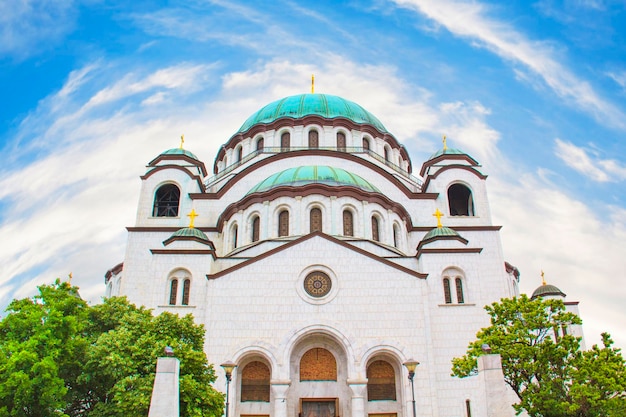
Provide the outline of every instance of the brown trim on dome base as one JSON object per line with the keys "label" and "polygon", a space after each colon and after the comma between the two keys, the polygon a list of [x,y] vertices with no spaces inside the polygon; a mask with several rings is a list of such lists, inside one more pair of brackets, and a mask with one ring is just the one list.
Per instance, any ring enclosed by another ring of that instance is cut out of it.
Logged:
{"label": "brown trim on dome base", "polygon": [[207,250],[179,249],[150,249],[150,252],[155,255],[211,255],[214,260],[217,258],[214,250]]}
{"label": "brown trim on dome base", "polygon": [[467,171],[475,175],[480,179],[483,180],[487,179],[488,176],[481,173],[474,168],[466,165],[448,165],[441,168],[435,173],[426,177],[423,184],[422,189],[425,190],[427,189],[431,179],[435,179],[443,172],[447,171],[451,169],[458,169]]}
{"label": "brown trim on dome base", "polygon": [[204,184],[201,177],[193,174],[186,168],[178,165],[161,165],[156,167],[139,177],[143,180],[146,180],[155,173],[167,169],[172,169],[179,170],[187,174],[189,177],[197,182],[201,191],[206,191]]}
{"label": "brown trim on dome base", "polygon": [[262,192],[248,195],[238,202],[230,204],[219,216],[217,222],[217,230],[221,233],[224,223],[239,211],[247,208],[256,203],[262,203],[265,201],[272,201],[281,197],[289,197],[293,198],[301,196],[307,196],[317,194],[327,197],[337,196],[346,197],[351,197],[361,201],[366,201],[369,203],[376,203],[387,209],[392,211],[405,221],[405,225],[411,225],[412,221],[409,213],[403,206],[391,200],[387,197],[380,193],[368,192],[352,186],[333,186],[318,183],[314,183],[301,186],[281,186]]}
{"label": "brown trim on dome base", "polygon": [[166,246],[175,241],[192,241],[200,243],[204,245],[212,247],[211,248],[211,250],[215,251],[215,248],[213,242],[209,240],[205,240],[194,236],[172,236],[164,241],[163,240],[163,245]]}
{"label": "brown trim on dome base", "polygon": [[423,248],[418,250],[416,254],[416,258],[419,259],[422,255],[429,254],[478,254],[482,252],[483,248],[455,248],[449,249],[445,248],[441,248],[425,249]]}
{"label": "brown trim on dome base", "polygon": [[260,159],[244,169],[229,179],[227,183],[215,193],[189,193],[191,199],[207,199],[211,200],[220,199],[234,184],[247,175],[266,165],[271,164],[286,158],[305,156],[330,156],[334,158],[343,159],[360,164],[382,176],[394,184],[410,199],[422,200],[420,199],[435,200],[439,195],[439,193],[414,192],[409,190],[398,178],[378,165],[361,157],[355,156],[349,153],[326,149],[303,149],[295,151],[288,151],[274,154],[266,158]]}
{"label": "brown trim on dome base", "polygon": [[167,155],[161,154],[147,164],[150,167],[156,167],[158,162],[165,160],[171,161],[174,160],[183,160],[195,166],[201,170],[203,176],[207,177],[208,173],[204,163],[200,161],[183,154],[169,154]]}
{"label": "brown trim on dome base", "polygon": [[420,171],[420,176],[423,177],[427,169],[428,168],[436,164],[445,160],[458,160],[465,161],[469,162],[472,166],[481,166],[477,161],[467,154],[446,154],[444,153],[434,158],[424,162]]}

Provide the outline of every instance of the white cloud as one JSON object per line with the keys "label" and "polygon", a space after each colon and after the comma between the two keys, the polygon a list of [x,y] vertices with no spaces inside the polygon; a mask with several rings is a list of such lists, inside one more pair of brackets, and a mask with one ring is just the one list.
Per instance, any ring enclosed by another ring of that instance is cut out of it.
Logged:
{"label": "white cloud", "polygon": [[[506,259],[522,271],[521,290],[529,294],[541,284],[540,271],[545,270],[547,282],[558,287],[567,294],[567,301],[580,301],[580,310],[588,347],[600,341],[600,333],[604,331],[611,333],[619,346],[626,346],[626,328],[622,325],[626,310],[623,300],[626,296],[626,288],[620,282],[619,272],[626,268],[623,247],[623,243],[626,238],[626,214],[624,210],[606,206],[596,209],[592,208],[591,203],[563,193],[555,186],[543,181],[541,176],[530,173],[513,178],[512,171],[507,177],[504,173],[490,176],[489,183],[491,208],[495,222],[504,225],[501,234]],[[613,213],[610,216],[598,213]]]}
{"label": "white cloud", "polygon": [[63,37],[73,29],[75,19],[77,14],[75,2],[71,0],[45,1],[28,0],[6,1],[0,2],[0,55],[10,55],[19,59],[23,59],[53,45],[61,41]]}
{"label": "white cloud", "polygon": [[626,90],[626,71],[621,71],[617,72],[611,72],[607,73],[607,77],[608,76],[624,90]]}
{"label": "white cloud", "polygon": [[568,166],[595,181],[602,182],[617,182],[626,179],[626,165],[613,159],[602,159],[593,151],[579,147],[569,142],[557,138],[555,141],[555,152],[556,156],[566,163]]}
{"label": "white cloud", "polygon": [[548,42],[531,41],[508,24],[489,17],[487,8],[481,3],[451,0],[439,0],[435,2],[428,0],[394,0],[399,6],[417,11],[431,19],[457,36],[468,38],[474,45],[485,48],[504,59],[517,65],[537,76],[568,104],[574,103],[580,109],[590,114],[597,120],[622,129],[626,128],[626,115],[615,106],[598,95],[587,81],[581,80],[562,64],[555,54],[552,46]]}

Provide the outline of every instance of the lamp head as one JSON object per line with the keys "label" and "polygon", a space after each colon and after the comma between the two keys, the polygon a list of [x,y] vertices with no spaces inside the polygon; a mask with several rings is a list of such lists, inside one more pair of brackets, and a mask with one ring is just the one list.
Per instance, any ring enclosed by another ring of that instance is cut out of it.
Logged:
{"label": "lamp head", "polygon": [[224,369],[227,381],[230,381],[231,379],[232,374],[233,370],[237,367],[237,365],[231,361],[228,361],[220,365],[223,369]]}
{"label": "lamp head", "polygon": [[419,365],[419,362],[413,359],[406,360],[403,364],[407,369],[409,373],[409,379],[411,379],[412,380],[415,374],[416,367]]}

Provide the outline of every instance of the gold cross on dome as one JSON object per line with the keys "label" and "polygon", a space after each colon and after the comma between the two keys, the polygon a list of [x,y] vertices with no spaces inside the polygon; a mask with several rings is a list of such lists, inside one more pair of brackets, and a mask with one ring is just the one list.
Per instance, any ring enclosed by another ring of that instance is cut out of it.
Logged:
{"label": "gold cross on dome", "polygon": [[178,148],[183,149],[184,139],[184,135],[185,134],[181,135],[181,138],[180,147]]}
{"label": "gold cross on dome", "polygon": [[543,270],[541,270],[542,284],[544,286],[546,285],[545,276],[545,274]]}
{"label": "gold cross on dome", "polygon": [[443,217],[444,216],[442,212],[437,208],[435,213],[432,215],[435,216],[437,219],[437,226],[438,228],[442,228],[443,226],[441,222],[441,217]]}
{"label": "gold cross on dome", "polygon": [[71,271],[68,275],[68,281],[71,286],[71,283],[73,276]]}
{"label": "gold cross on dome", "polygon": [[312,74],[311,79],[311,94],[314,94],[314,78],[315,80],[314,74]]}
{"label": "gold cross on dome", "polygon": [[443,135],[443,140],[442,138],[443,146],[443,150],[446,151],[448,149],[447,144],[447,139],[445,135]]}
{"label": "gold cross on dome", "polygon": [[194,228],[194,221],[197,216],[198,218],[198,214],[195,211],[195,209],[191,209],[193,210],[186,216],[190,217],[190,223],[188,227],[190,228]]}

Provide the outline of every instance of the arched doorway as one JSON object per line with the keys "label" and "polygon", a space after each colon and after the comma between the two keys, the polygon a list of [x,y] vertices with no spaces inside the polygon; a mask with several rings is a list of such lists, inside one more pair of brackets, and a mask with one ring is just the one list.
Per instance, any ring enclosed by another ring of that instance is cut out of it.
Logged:
{"label": "arched doorway", "polygon": [[288,415],[303,417],[342,417],[351,415],[351,392],[348,386],[347,354],[343,346],[334,338],[326,334],[317,333],[308,335],[299,341],[293,348],[290,359],[290,375],[291,385],[288,395],[289,408]]}

